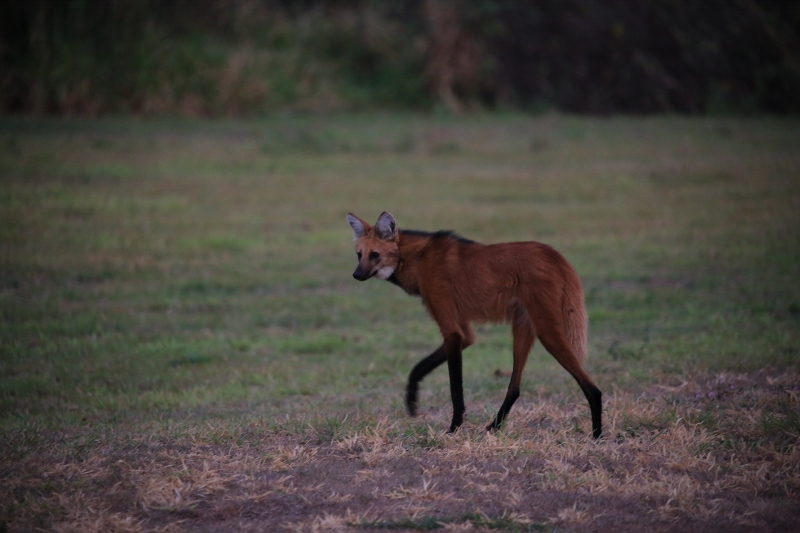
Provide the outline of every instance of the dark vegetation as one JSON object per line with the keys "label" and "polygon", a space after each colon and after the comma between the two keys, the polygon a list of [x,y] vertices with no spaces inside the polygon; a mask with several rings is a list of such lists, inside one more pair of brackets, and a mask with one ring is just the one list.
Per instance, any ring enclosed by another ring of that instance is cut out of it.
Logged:
{"label": "dark vegetation", "polygon": [[206,116],[262,114],[279,110],[303,111],[360,110],[379,107],[432,110],[442,106],[454,112],[491,108],[590,113],[637,113],[660,112],[707,113],[797,112],[800,108],[799,3],[781,0],[653,0],[641,3],[624,0],[486,0],[464,1],[424,0],[235,0],[5,0],[0,7],[0,110],[16,113],[81,114],[133,113]]}

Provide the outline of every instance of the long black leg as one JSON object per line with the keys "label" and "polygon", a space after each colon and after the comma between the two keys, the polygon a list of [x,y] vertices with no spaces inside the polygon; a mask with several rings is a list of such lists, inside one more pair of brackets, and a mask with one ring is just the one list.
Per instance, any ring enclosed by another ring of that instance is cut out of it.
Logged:
{"label": "long black leg", "polygon": [[602,393],[595,385],[590,382],[588,383],[583,383],[579,380],[578,382],[586,397],[590,406],[593,430],[592,431],[592,435],[594,439],[598,439],[602,437]]}
{"label": "long black leg", "polygon": [[602,438],[602,393],[594,384],[591,379],[581,367],[577,359],[564,338],[550,331],[540,333],[540,338],[544,346],[548,351],[575,379],[586,397],[590,407],[592,422],[592,435],[594,439]]}
{"label": "long black leg", "polygon": [[520,394],[520,387],[522,375],[529,353],[535,341],[535,333],[528,313],[522,308],[518,306],[512,324],[513,348],[513,370],[506,396],[493,422],[486,427],[487,432],[499,429]]}
{"label": "long black leg", "polygon": [[406,408],[410,416],[415,416],[416,412],[419,384],[423,378],[447,360],[444,345],[442,345],[432,353],[416,364],[410,373],[406,391],[406,398],[405,400]]}
{"label": "long black leg", "polygon": [[495,431],[499,429],[511,409],[511,408],[520,395],[520,391],[518,387],[516,388],[510,388],[507,392],[507,394],[494,420],[486,428],[487,431]]}
{"label": "long black leg", "polygon": [[451,397],[453,408],[453,415],[450,427],[447,433],[453,433],[462,425],[465,411],[465,406],[463,396],[462,357],[462,338],[457,334],[452,334],[445,339],[444,345],[448,366],[450,385]]}

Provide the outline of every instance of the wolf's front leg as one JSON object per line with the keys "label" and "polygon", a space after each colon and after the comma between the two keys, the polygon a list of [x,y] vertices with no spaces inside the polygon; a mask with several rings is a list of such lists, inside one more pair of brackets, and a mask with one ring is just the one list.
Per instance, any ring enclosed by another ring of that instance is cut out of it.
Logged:
{"label": "wolf's front leg", "polygon": [[442,345],[432,353],[420,361],[411,371],[407,385],[405,402],[406,408],[410,416],[416,416],[419,384],[427,375],[447,360],[445,352],[444,345]]}
{"label": "wolf's front leg", "polygon": [[462,425],[464,417],[465,407],[463,396],[462,359],[462,340],[459,334],[450,334],[445,340],[443,345],[448,365],[450,384],[451,397],[453,408],[453,415],[450,427],[447,433],[453,433]]}

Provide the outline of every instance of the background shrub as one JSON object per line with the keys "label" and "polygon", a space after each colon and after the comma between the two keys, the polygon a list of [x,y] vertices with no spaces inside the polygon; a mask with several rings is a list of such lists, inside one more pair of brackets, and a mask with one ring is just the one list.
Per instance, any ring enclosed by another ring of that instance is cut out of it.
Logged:
{"label": "background shrub", "polygon": [[118,113],[205,115],[249,115],[281,110],[320,111],[384,108],[428,109],[441,105],[455,112],[498,107],[529,110],[555,109],[581,113],[614,113],[679,112],[688,113],[797,112],[800,108],[800,44],[796,30],[800,25],[800,4],[778,0],[652,0],[644,3],[625,0],[460,0],[308,0],[297,2],[274,0],[9,0],[0,4],[0,108],[8,113],[97,114]]}

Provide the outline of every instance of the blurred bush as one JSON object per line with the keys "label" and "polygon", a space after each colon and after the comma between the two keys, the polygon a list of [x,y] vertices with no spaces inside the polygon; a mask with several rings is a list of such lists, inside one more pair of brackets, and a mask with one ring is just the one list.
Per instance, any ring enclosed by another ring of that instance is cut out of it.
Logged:
{"label": "blurred bush", "polygon": [[568,111],[593,113],[674,111],[683,112],[800,112],[800,65],[797,54],[800,49],[800,3],[781,0],[538,0],[534,3],[521,0],[482,1],[485,13],[482,19],[491,21],[491,31],[485,32],[493,45],[501,85],[512,102],[525,106],[544,104]]}
{"label": "blurred bush", "polygon": [[245,0],[6,0],[0,4],[0,106],[7,112],[78,114],[126,113],[201,115],[245,115],[280,109],[315,111],[383,106],[425,106],[428,100],[423,81],[424,48],[421,27],[414,31],[415,21],[390,4],[364,2],[350,7],[332,2],[288,2]]}
{"label": "blurred bush", "polygon": [[279,110],[324,111],[385,107],[427,109],[441,105],[454,112],[496,107],[530,110],[556,109],[581,113],[684,112],[692,113],[793,112],[800,111],[800,68],[797,57],[800,3],[780,0],[472,0],[5,0],[0,6],[0,108],[6,112],[97,115],[111,113],[206,115],[251,115]]}

